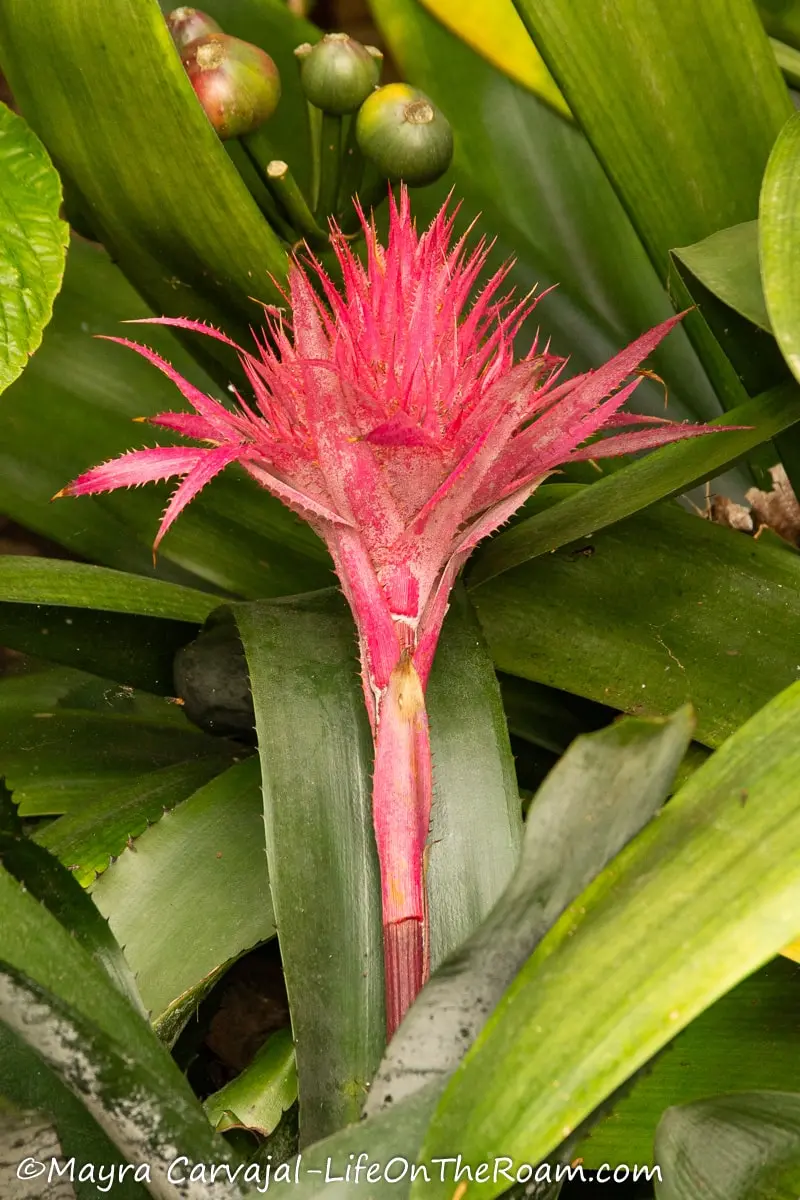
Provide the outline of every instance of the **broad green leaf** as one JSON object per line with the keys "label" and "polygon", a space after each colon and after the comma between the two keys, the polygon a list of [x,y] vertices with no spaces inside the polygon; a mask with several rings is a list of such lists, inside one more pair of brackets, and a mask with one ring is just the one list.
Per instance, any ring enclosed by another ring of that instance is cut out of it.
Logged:
{"label": "broad green leaf", "polygon": [[235,614],[247,657],[254,700],[263,782],[267,858],[271,891],[297,1051],[301,1142],[310,1143],[357,1118],[385,1040],[379,883],[370,807],[371,740],[355,660],[356,645],[352,620],[338,592],[328,591],[310,597],[237,606]]}
{"label": "broad green leaf", "polygon": [[[528,342],[539,325],[543,339],[552,337],[555,351],[567,354],[575,371],[596,366],[642,331],[673,312],[662,286],[590,146],[581,132],[496,69],[432,17],[419,0],[370,0],[372,12],[405,77],[428,93],[446,113],[455,131],[454,169],[438,187],[415,192],[412,202],[420,220],[432,216],[452,185],[457,199],[464,201],[464,223],[480,212],[479,230],[498,240],[493,265],[514,257],[517,265],[510,279],[523,294],[533,287],[559,286],[540,303],[524,334]],[[711,417],[720,409],[683,331],[676,331],[653,357],[654,369],[668,381],[675,414]],[[640,397],[643,407],[656,412],[663,410],[663,388],[646,380]]]}
{"label": "broad green leaf", "polygon": [[785,125],[776,143],[764,177],[761,199],[759,230],[761,264],[766,305],[775,337],[795,377],[800,378],[800,282],[797,277],[797,265],[800,260],[800,187],[797,175],[800,158],[800,115],[795,114]]}
{"label": "broad green leaf", "polygon": [[[371,818],[371,745],[355,656],[352,617],[337,591],[304,598],[235,607],[249,665],[264,779],[270,880],[297,1045],[302,1138],[357,1118],[385,1043],[379,890]],[[515,866],[520,834],[519,806],[496,684],[465,600],[456,592],[428,689],[437,809],[433,819],[428,883],[433,961],[444,957],[481,921],[501,893]],[[324,886],[327,921],[320,923],[314,909],[297,905],[296,896],[316,894]]]}
{"label": "broad green leaf", "polygon": [[[269,1189],[281,1197],[293,1196],[298,1200],[352,1200],[356,1176],[355,1167],[361,1162],[357,1177],[363,1189],[366,1178],[366,1167],[373,1162],[391,1168],[369,1182],[369,1200],[404,1200],[408,1195],[411,1171],[441,1088],[438,1082],[430,1084],[389,1111],[351,1125],[303,1150],[296,1182],[280,1183]],[[350,1179],[345,1177],[349,1165]]]}
{"label": "broad green leaf", "polygon": [[600,1167],[605,1161],[612,1164],[659,1161],[653,1152],[653,1140],[659,1120],[667,1107],[696,1101],[716,1093],[767,1089],[790,1090],[797,1085],[797,1018],[796,991],[800,976],[797,967],[780,958],[768,964],[720,999],[688,1025],[650,1067],[643,1071],[629,1092],[616,1103],[610,1115],[593,1128],[577,1150],[588,1169]]}
{"label": "broad green leaf", "polygon": [[781,71],[788,86],[795,91],[800,87],[800,52],[796,48],[774,38],[770,38],[770,43]]}
{"label": "broad green leaf", "polygon": [[195,98],[156,0],[87,0],[76,9],[71,0],[58,0],[45,8],[20,0],[8,0],[0,17],[0,59],[18,104],[89,212],[92,227],[145,299],[162,313],[220,320],[224,314],[229,333],[244,332],[259,312],[250,298],[277,300],[274,281],[286,271],[286,256],[276,236],[263,219]]}
{"label": "broad green leaf", "polygon": [[144,1010],[129,967],[105,920],[68,871],[50,854],[25,837],[0,833],[0,855],[4,868],[54,915],[59,922],[105,971],[116,987],[144,1017]]}
{"label": "broad green leaf", "polygon": [[40,1056],[79,1097],[118,1148],[137,1162],[151,1162],[158,1172],[170,1146],[181,1146],[183,1152],[202,1161],[231,1161],[225,1143],[213,1135],[202,1110],[182,1075],[147,1024],[116,989],[104,971],[47,909],[0,865],[0,906],[5,917],[0,927],[0,1020]]}
{"label": "broad green leaf", "polygon": [[[121,1027],[116,1034],[109,1034],[102,1023],[87,1015],[80,1005],[72,1004],[7,961],[0,960],[0,1021],[41,1058],[78,1098],[127,1160],[149,1166],[151,1195],[167,1197],[175,1194],[170,1174],[180,1149],[190,1161],[226,1163],[232,1168],[238,1165],[235,1153],[211,1129],[203,1112],[178,1069],[137,1015],[137,1035],[131,1043],[123,1041]],[[93,989],[92,996],[99,1009],[103,1002]],[[82,981],[87,989],[93,981],[87,978]]]}
{"label": "broad green leaf", "polygon": [[[123,1166],[124,1159],[94,1119],[88,1114],[78,1098],[41,1061],[38,1056],[0,1023],[0,1114],[4,1128],[7,1122],[3,1107],[3,1097],[20,1111],[39,1114],[56,1128],[59,1150],[51,1152],[62,1161],[74,1156],[77,1162]],[[150,1194],[141,1182],[136,1183],[129,1172],[115,1189],[115,1200],[148,1200]],[[38,1160],[49,1159],[49,1154],[39,1154],[32,1136],[27,1134],[23,1143],[27,1150],[15,1147],[16,1153],[0,1160],[12,1164],[15,1173],[20,1159],[27,1153]],[[97,1200],[97,1185],[87,1181],[73,1184],[77,1200]],[[12,1189],[20,1186],[13,1176],[7,1188],[7,1195],[17,1195]],[[0,1187],[5,1182],[0,1167]],[[59,1197],[50,1187],[50,1197]]]}
{"label": "broad green leaf", "polygon": [[442,1083],[455,1069],[521,966],[564,910],[654,814],[668,795],[673,778],[690,740],[692,717],[685,709],[666,721],[624,720],[600,732],[576,740],[536,794],[528,814],[521,856],[515,875],[491,913],[431,979],[407,1015],[391,1043],[371,1089],[365,1111],[370,1115],[389,1107],[437,1078]]}
{"label": "broad green leaf", "polygon": [[51,317],[53,300],[59,289],[63,275],[68,231],[66,224],[60,219],[61,189],[59,178],[42,145],[23,120],[4,105],[0,103],[0,176],[4,180],[0,198],[0,319],[4,333],[0,341],[0,393],[18,376],[40,343],[43,329]]}
{"label": "broad green leaf", "polygon": [[495,0],[490,19],[481,0],[462,0],[461,4],[452,0],[423,0],[424,5],[457,36],[513,80],[533,92],[548,103],[565,118],[570,116],[569,110],[541,57],[526,32],[511,0]]}
{"label": "broad green leaf", "polygon": [[33,833],[35,840],[68,866],[81,885],[88,886],[100,875],[128,848],[139,851],[134,841],[178,804],[225,770],[233,756],[209,756],[130,776],[116,786],[93,791],[56,820]]}
{"label": "broad green leaf", "polygon": [[91,896],[124,949],[144,1003],[161,1039],[171,1044],[210,987],[229,964],[258,943],[274,936],[275,928],[265,859],[260,774],[257,758],[252,757],[219,775],[169,812],[137,838],[136,853],[125,854],[94,883]]}
{"label": "broad green leaf", "polygon": [[759,239],[758,222],[753,220],[717,232],[695,244],[676,248],[671,251],[706,288],[731,308],[765,331],[771,332],[761,281],[759,257]]}
{"label": "broad green leaf", "polygon": [[769,34],[795,47],[800,46],[800,3],[796,0],[758,0],[757,8],[766,29]]}
{"label": "broad green leaf", "polygon": [[[599,1104],[705,1008],[777,952],[796,930],[800,905],[800,880],[796,868],[800,839],[800,683],[784,691],[737,732],[689,781],[664,809],[571,906],[521,970],[471,1050],[450,1081],[426,1135],[422,1158],[451,1154],[456,1144],[472,1163],[507,1154],[515,1161],[536,1162],[550,1153]],[[504,1185],[474,1181],[469,1192],[482,1198],[497,1195]],[[451,1196],[452,1181],[425,1186],[426,1196]]]}
{"label": "broad green leaf", "polygon": [[55,708],[32,713],[18,711],[5,715],[0,732],[0,771],[22,815],[29,816],[79,812],[88,801],[100,804],[110,790],[131,785],[131,779],[166,767],[212,760],[207,765],[209,775],[229,764],[236,749],[231,743],[202,734],[187,723],[179,729],[171,718],[164,722],[82,710]]}
{"label": "broad green leaf", "polygon": [[666,7],[655,0],[614,0],[594,10],[590,22],[580,7],[567,0],[541,4],[531,0],[515,0],[516,6],[577,119],[597,153],[662,277],[666,275],[670,249],[696,243],[714,232],[756,218],[761,177],[774,140],[792,108],[767,38],[751,0],[709,0],[700,6],[692,0],[675,0]]}
{"label": "broad green leaf", "polygon": [[[181,395],[158,371],[126,348],[93,339],[92,334],[132,334],[120,321],[151,315],[139,296],[101,249],[73,238],[63,287],[40,351],[7,396],[0,456],[0,510],[29,528],[59,542],[82,557],[137,574],[153,575],[152,544],[170,488],[163,484],[114,494],[50,502],[50,498],[80,472],[136,445],[165,444],[165,435],[131,423],[132,418],[181,407]],[[308,527],[241,472],[230,470],[211,483],[189,508],[161,546],[156,573],[181,583],[204,581],[206,587],[244,595],[280,594],[329,584],[331,565],[323,546]],[[145,340],[202,390],[217,394],[209,378],[167,330],[149,326]]]}
{"label": "broad green leaf", "polygon": [[456,588],[430,679],[428,701],[435,780],[435,794],[428,845],[426,883],[431,911],[430,957],[432,970],[474,931],[503,892],[517,865],[522,837],[521,809],[500,692],[482,632],[464,590]]}
{"label": "broad green leaf", "polygon": [[680,494],[731,465],[744,454],[800,420],[800,393],[792,385],[785,385],[743,404],[714,423],[752,427],[695,438],[663,447],[600,479],[542,512],[521,521],[482,547],[468,571],[470,586],[474,588],[505,571],[596,532],[643,509],[657,501]]}
{"label": "broad green leaf", "polygon": [[185,718],[179,706],[167,702],[161,697],[121,686],[109,680],[99,678],[80,670],[58,667],[44,667],[33,662],[19,673],[4,675],[0,681],[0,713],[5,714],[17,711],[36,712],[55,709],[56,707],[108,711],[159,720],[172,720],[177,727],[184,726]]}
{"label": "broad green leaf", "polygon": [[[759,271],[757,222],[748,222],[711,236],[695,246],[671,251],[668,284],[677,309],[692,308],[687,317],[695,343],[722,402],[730,414],[746,406],[748,397],[764,395],[792,378],[769,328]],[[768,469],[779,454],[792,479],[800,474],[800,445],[796,428],[775,433],[773,449],[767,445],[748,459],[755,483],[769,487]]]}
{"label": "broad green leaf", "polygon": [[657,1185],[657,1200],[693,1200],[702,1195],[705,1200],[795,1200],[800,1189],[800,1092],[765,1091],[715,1096],[684,1107],[672,1108],[665,1113],[657,1132],[655,1153],[661,1166],[662,1182]]}
{"label": "broad green leaf", "polygon": [[[697,740],[715,747],[781,689],[800,677],[795,632],[800,615],[800,559],[783,544],[768,545],[665,504],[642,512],[580,544],[532,560],[470,591],[496,666],[503,671],[581,695],[630,713],[664,715],[689,700],[697,711]],[[537,503],[545,505],[558,496],[577,494],[568,484],[542,488]]]}
{"label": "broad green leaf", "polygon": [[258,1052],[250,1065],[234,1080],[208,1098],[204,1103],[204,1108],[213,1127],[220,1132],[239,1127],[254,1130],[266,1137],[275,1130],[283,1114],[297,1099],[297,1082],[292,1038],[289,1030],[281,1030],[271,1036]]}
{"label": "broad green leaf", "polygon": [[581,734],[594,731],[606,725],[617,715],[614,710],[590,703],[582,699],[512,675],[500,674],[499,679],[503,706],[510,733],[558,756],[562,755],[573,740]]}
{"label": "broad green leaf", "polygon": [[174,696],[173,664],[177,651],[197,634],[197,624],[160,617],[149,617],[62,605],[44,605],[31,602],[4,602],[0,601],[0,644],[29,656],[68,667],[77,667],[113,681],[111,688],[143,689],[166,696]]}
{"label": "broad green leaf", "polygon": [[153,616],[189,622],[202,622],[219,603],[218,598],[193,589],[158,580],[142,578],[132,574],[65,560],[9,555],[0,558],[0,601],[52,605]]}

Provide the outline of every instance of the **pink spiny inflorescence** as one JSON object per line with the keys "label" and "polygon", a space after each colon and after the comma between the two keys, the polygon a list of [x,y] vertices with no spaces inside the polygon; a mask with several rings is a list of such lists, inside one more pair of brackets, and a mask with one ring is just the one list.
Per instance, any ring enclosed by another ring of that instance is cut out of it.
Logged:
{"label": "pink spiny inflorescence", "polygon": [[[563,463],[639,451],[712,430],[621,412],[640,380],[636,370],[680,318],[676,316],[645,334],[598,370],[564,380],[565,361],[537,345],[515,364],[513,340],[539,298],[515,299],[504,291],[509,268],[500,269],[477,291],[490,248],[483,242],[470,251],[464,238],[453,244],[454,214],[443,208],[425,232],[417,234],[405,190],[391,207],[388,241],[383,247],[372,224],[363,219],[367,256],[364,265],[337,231],[331,237],[344,285],[339,291],[315,259],[290,268],[287,298],[291,319],[271,309],[253,352],[236,347],[252,395],[231,408],[197,390],[152,350],[120,338],[174,380],[192,410],[150,417],[150,422],[202,445],[135,450],[80,476],[61,494],[80,495],[182,476],[163,516],[156,546],[187,503],[217,474],[234,461],[317,530],[328,546],[358,627],[366,700],[376,744],[373,810],[382,873],[389,1030],[393,1030],[425,975],[423,855],[431,804],[430,758],[424,692],[453,581],[472,548],[510,517],[548,475]],[[155,322],[204,333],[234,346],[223,333],[190,320],[159,318]]]}

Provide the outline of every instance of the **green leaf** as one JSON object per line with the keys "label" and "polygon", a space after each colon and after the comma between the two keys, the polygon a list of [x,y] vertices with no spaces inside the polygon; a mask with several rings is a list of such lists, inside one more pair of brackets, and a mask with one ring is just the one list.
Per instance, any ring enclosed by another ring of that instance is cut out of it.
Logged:
{"label": "green leaf", "polygon": [[0,103],[0,174],[4,180],[0,201],[0,312],[4,333],[0,343],[0,393],[23,371],[29,357],[40,344],[43,330],[51,316],[53,300],[60,287],[64,269],[68,227],[60,218],[61,190],[59,178],[42,145],[23,120],[4,105]]}
{"label": "green leaf", "polygon": [[[303,1150],[296,1183],[279,1183],[270,1188],[281,1197],[295,1196],[297,1200],[352,1200],[355,1178],[354,1166],[360,1155],[368,1154],[368,1163],[394,1164],[387,1172],[389,1179],[382,1174],[369,1182],[369,1200],[406,1200],[409,1188],[409,1175],[440,1090],[440,1083],[430,1084],[389,1111],[351,1125]],[[365,1180],[365,1168],[363,1160],[358,1180],[363,1188]],[[404,1161],[407,1165],[405,1178],[401,1177]],[[351,1179],[345,1178],[348,1165],[351,1169]]]}
{"label": "green leaf", "polygon": [[522,521],[492,540],[478,554],[469,570],[469,586],[475,588],[505,571],[592,534],[643,509],[657,501],[675,496],[720,472],[749,451],[800,420],[800,394],[793,385],[785,385],[752,400],[716,420],[716,424],[741,424],[752,428],[717,433],[663,447],[569,495],[559,503]]}
{"label": "green leaf", "polygon": [[772,332],[761,283],[758,221],[749,221],[718,232],[693,245],[676,248],[671,251],[706,288],[731,308],[765,331]]}
{"label": "green leaf", "polygon": [[598,1168],[604,1163],[651,1163],[660,1159],[652,1153],[655,1129],[666,1107],[694,1102],[715,1093],[768,1089],[789,1090],[796,1086],[797,1028],[796,991],[800,976],[797,966],[778,958],[739,984],[691,1022],[637,1079],[630,1091],[615,1104],[611,1115],[593,1128],[578,1150],[587,1168]]}
{"label": "green leaf", "polygon": [[262,217],[205,116],[186,77],[156,0],[87,0],[77,10],[71,0],[58,0],[45,10],[21,0],[9,0],[0,17],[0,58],[17,102],[90,214],[92,226],[148,303],[163,313],[226,320],[228,333],[245,332],[258,313],[249,297],[267,301],[279,299],[272,280],[286,271],[286,256],[278,239]]}
{"label": "green leaf", "polygon": [[[500,72],[432,17],[418,0],[369,0],[372,11],[404,76],[431,96],[449,118],[455,133],[454,169],[439,186],[415,193],[412,201],[419,221],[433,215],[452,185],[459,200],[464,200],[464,224],[480,212],[480,230],[498,239],[493,266],[513,257],[518,263],[510,279],[523,294],[536,284],[542,290],[555,283],[558,288],[543,300],[528,328],[529,336],[540,325],[543,340],[552,337],[555,351],[568,354],[575,371],[596,366],[644,330],[673,312],[662,286],[590,146],[580,131]],[[720,409],[683,331],[676,331],[653,357],[654,369],[668,380],[675,414],[714,417]],[[640,398],[644,407],[655,412],[663,409],[663,389],[646,381]]]}
{"label": "green leaf", "polygon": [[[170,1196],[173,1182],[168,1176],[180,1148],[190,1161],[236,1164],[236,1157],[222,1138],[213,1134],[200,1107],[174,1063],[154,1039],[146,1024],[138,1020],[137,1035],[130,1044],[107,1032],[101,1023],[93,1021],[79,1006],[70,1003],[11,964],[0,960],[0,1021],[32,1048],[79,1099],[129,1162],[149,1164],[151,1183],[148,1190],[158,1195]],[[103,1000],[94,993],[93,998],[100,1008]],[[145,1044],[150,1052],[146,1057],[140,1053]]]}
{"label": "green leaf", "polygon": [[462,40],[501,71],[551,105],[561,116],[569,118],[571,114],[566,104],[538,52],[525,31],[511,0],[495,0],[491,20],[486,21],[486,12],[481,0],[468,0],[459,4],[454,0],[422,0],[426,7]]}
{"label": "green leaf", "polygon": [[435,783],[435,794],[428,845],[426,884],[430,911],[430,955],[432,971],[479,925],[503,892],[518,863],[522,834],[521,808],[498,683],[477,619],[462,587],[452,593],[451,604],[427,689]]}
{"label": "green leaf", "polygon": [[6,715],[0,730],[0,770],[23,816],[44,815],[78,811],[88,802],[101,802],[110,789],[131,785],[131,780],[162,768],[208,760],[209,773],[227,766],[235,749],[230,743],[204,735],[187,723],[179,729],[171,719],[162,722],[95,712],[56,708],[33,713],[19,711]]}
{"label": "green leaf", "polygon": [[140,688],[166,696],[174,696],[173,664],[177,651],[196,635],[198,626],[189,622],[57,605],[42,605],[29,602],[11,603],[0,601],[0,644],[30,656],[96,673],[128,689]]}
{"label": "green leaf", "polygon": [[[207,587],[241,595],[282,594],[328,584],[331,564],[325,549],[309,528],[242,472],[230,469],[206,487],[161,545],[157,568],[152,562],[152,544],[169,491],[168,484],[50,504],[51,496],[82,471],[136,445],[165,444],[165,435],[131,423],[132,418],[184,406],[178,391],[163,375],[130,350],[90,336],[131,332],[117,323],[151,314],[135,291],[101,249],[73,238],[63,289],[55,304],[53,321],[29,369],[8,393],[0,455],[0,510],[30,529],[58,541],[79,556],[143,576],[157,574],[181,583],[204,581]],[[149,326],[146,341],[201,390],[218,395],[211,381],[167,329]]]}
{"label": "green leaf", "polygon": [[43,667],[34,665],[18,674],[5,674],[0,681],[0,713],[7,714],[21,709],[30,712],[49,710],[60,707],[95,710],[110,707],[130,715],[167,717],[171,714],[177,725],[183,724],[184,718],[178,707],[173,705],[167,706],[161,698],[127,689],[79,670],[57,667]]}
{"label": "green leaf", "polygon": [[49,853],[24,837],[0,834],[0,859],[5,869],[54,915],[59,922],[105,971],[116,987],[144,1017],[145,1013],[129,967],[105,920],[68,871]]}
{"label": "green leaf", "polygon": [[220,755],[182,762],[127,778],[116,786],[92,792],[55,821],[34,832],[33,837],[70,869],[80,884],[86,887],[128,848],[138,851],[134,841],[178,804],[225,769],[232,757]]}
{"label": "green leaf", "polygon": [[616,715],[614,710],[595,705],[580,698],[510,675],[501,674],[499,678],[503,705],[510,733],[560,757],[577,736],[602,728]]}
{"label": "green leaf", "polygon": [[204,1108],[213,1127],[220,1132],[240,1127],[255,1131],[266,1137],[275,1130],[283,1114],[297,1099],[297,1084],[293,1042],[289,1030],[281,1030],[270,1037],[260,1049],[250,1065],[234,1080],[208,1098],[204,1103]]}
{"label": "green leaf", "polygon": [[781,71],[788,86],[796,91],[800,85],[800,52],[796,48],[774,38],[770,38],[770,43]]}
{"label": "green leaf", "polygon": [[[450,1153],[457,1144],[468,1162],[506,1154],[516,1161],[537,1162],[551,1152],[597,1105],[720,995],[774,955],[796,930],[800,891],[796,862],[800,847],[800,809],[797,804],[800,763],[800,684],[793,685],[757,714],[697,772],[650,825],[613,862],[562,917],[522,969],[447,1088],[426,1136],[423,1158]],[[503,1184],[473,1182],[469,1189],[480,1197],[498,1195]],[[452,1182],[426,1185],[426,1195],[451,1195]]]}
{"label": "green leaf", "polygon": [[766,29],[769,34],[793,46],[800,46],[800,3],[796,0],[759,0],[757,8]]}
{"label": "green leaf", "polygon": [[623,720],[602,731],[576,740],[539,789],[529,810],[521,856],[516,873],[489,916],[430,981],[412,1007],[390,1045],[372,1087],[365,1111],[371,1115],[414,1093],[433,1080],[443,1081],[454,1071],[521,966],[561,914],[663,804],[691,736],[692,717],[686,709],[666,721]]}
{"label": "green leaf", "polygon": [[[597,535],[590,542],[530,561],[470,591],[494,660],[500,670],[581,695],[630,713],[664,715],[689,700],[697,711],[697,740],[715,747],[781,689],[800,677],[794,634],[800,615],[800,559],[782,544],[767,545],[666,504],[647,510]],[[568,485],[551,485],[540,490],[537,503],[545,505],[555,497],[579,493]]]}
{"label": "green leaf", "polygon": [[275,926],[265,860],[260,770],[257,758],[252,757],[222,773],[162,817],[136,840],[136,853],[125,854],[94,883],[91,896],[124,949],[144,1003],[162,1040],[171,1044],[210,987],[231,962],[258,943],[274,936]]}
{"label": "green leaf", "polygon": [[200,1107],[179,1070],[141,1017],[111,983],[103,969],[46,908],[0,865],[0,905],[5,916],[0,929],[0,1019],[56,1072],[106,1131],[116,1146],[135,1162],[151,1162],[154,1174],[163,1170],[165,1157],[175,1145],[200,1161],[230,1161],[231,1156],[224,1142],[214,1136]]}
{"label": "green leaf", "polygon": [[699,6],[692,0],[676,0],[667,7],[650,1],[643,9],[638,0],[614,0],[595,12],[591,21],[569,0],[540,5],[533,0],[515,0],[516,6],[629,213],[661,276],[665,277],[671,248],[696,243],[718,230],[756,218],[761,177],[775,137],[791,111],[791,102],[751,0],[711,0]]}
{"label": "green leaf", "polygon": [[202,622],[219,603],[218,598],[187,587],[85,564],[56,559],[8,555],[0,558],[0,599],[5,602],[20,602],[41,605],[60,605],[167,618],[188,622]]}
{"label": "green leaf", "polygon": [[800,260],[800,218],[798,211],[800,196],[797,173],[800,156],[800,116],[796,114],[785,125],[771,155],[763,181],[759,227],[761,263],[766,304],[772,328],[782,352],[795,377],[800,378],[800,331],[798,327],[798,314],[800,310],[800,281],[797,277],[797,265]]}
{"label": "green leaf", "polygon": [[[309,1143],[357,1117],[385,1040],[379,881],[370,806],[371,743],[364,701],[358,682],[352,620],[339,593],[333,590],[304,598],[237,606],[235,612],[250,671],[263,780],[267,857],[271,890],[297,1051],[301,1140]],[[320,920],[319,897],[324,897],[324,920]]]}
{"label": "green leaf", "polygon": [[[352,618],[338,591],[278,602],[237,606],[235,610],[250,669],[264,782],[270,880],[297,1046],[302,1138],[357,1118],[385,1043],[379,886],[371,817],[372,749],[356,661]],[[483,919],[503,889],[516,864],[520,832],[519,804],[496,681],[465,599],[456,592],[428,688],[437,809],[433,821],[428,879],[433,962],[444,957]],[[321,924],[314,909],[297,905],[297,895],[315,894],[325,884],[326,920]]]}
{"label": "green leaf", "polygon": [[[14,1154],[8,1153],[0,1161],[16,1167],[24,1154],[48,1163],[51,1155],[62,1161],[74,1156],[77,1163],[112,1164],[117,1168],[124,1165],[124,1160],[100,1127],[86,1111],[79,1101],[25,1044],[21,1042],[0,1023],[0,1111],[3,1115],[3,1134],[11,1131],[11,1122],[4,1110],[2,1096],[23,1114],[42,1114],[38,1117],[30,1116],[31,1125],[14,1148]],[[137,1184],[128,1172],[115,1189],[120,1200],[148,1200],[149,1194],[141,1182]],[[72,1183],[78,1200],[97,1200],[97,1186],[89,1181],[79,1182]],[[43,1121],[51,1122],[56,1132],[52,1135],[55,1145],[51,1150],[36,1137]],[[19,1186],[15,1178],[13,1184],[15,1190]]]}
{"label": "green leaf", "polygon": [[800,1188],[800,1094],[776,1091],[712,1097],[685,1107],[668,1109],[657,1131],[656,1152],[662,1171],[662,1182],[656,1186],[658,1200],[694,1200],[701,1195],[708,1200],[795,1200]]}

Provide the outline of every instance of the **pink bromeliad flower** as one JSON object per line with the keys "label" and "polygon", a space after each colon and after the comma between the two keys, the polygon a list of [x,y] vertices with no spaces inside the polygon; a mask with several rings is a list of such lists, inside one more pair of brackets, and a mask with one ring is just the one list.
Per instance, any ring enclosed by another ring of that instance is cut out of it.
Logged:
{"label": "pink bromeliad flower", "polygon": [[[193,411],[161,413],[149,421],[200,444],[135,450],[81,475],[60,494],[80,496],[180,476],[161,523],[155,546],[193,497],[230,463],[237,462],[265,488],[310,523],[328,546],[358,629],[365,696],[375,742],[373,814],[381,870],[388,1030],[390,1036],[427,976],[426,911],[423,857],[429,826],[433,779],[424,693],[452,586],[463,563],[477,544],[504,523],[559,464],[640,451],[711,430],[621,412],[640,380],[635,370],[681,318],[675,317],[646,333],[598,370],[563,380],[565,360],[535,346],[515,365],[512,339],[537,302],[501,293],[509,268],[499,270],[472,300],[488,251],[483,240],[472,252],[452,238],[454,217],[443,208],[426,232],[417,234],[404,190],[398,207],[392,202],[387,246],[364,219],[366,266],[354,256],[345,238],[334,230],[331,241],[344,279],[338,291],[316,261],[291,266],[288,285],[291,325],[267,309],[267,331],[252,353],[236,347],[253,396],[231,408],[197,390],[152,350],[120,338],[174,381]],[[234,346],[223,333],[190,320],[161,318],[159,323],[194,330]],[[587,445],[588,438],[632,426]]]}

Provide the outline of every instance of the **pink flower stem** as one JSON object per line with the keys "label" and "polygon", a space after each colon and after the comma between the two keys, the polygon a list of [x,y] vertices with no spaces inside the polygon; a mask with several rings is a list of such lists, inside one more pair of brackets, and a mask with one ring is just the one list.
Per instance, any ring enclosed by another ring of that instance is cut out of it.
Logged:
{"label": "pink flower stem", "polygon": [[427,917],[424,872],[424,855],[429,825],[432,794],[432,768],[428,724],[423,687],[408,650],[401,657],[380,700],[377,718],[373,791],[373,815],[381,875],[383,919],[387,1035],[390,1039],[424,982],[429,972]]}

